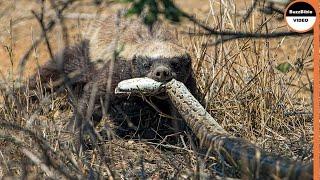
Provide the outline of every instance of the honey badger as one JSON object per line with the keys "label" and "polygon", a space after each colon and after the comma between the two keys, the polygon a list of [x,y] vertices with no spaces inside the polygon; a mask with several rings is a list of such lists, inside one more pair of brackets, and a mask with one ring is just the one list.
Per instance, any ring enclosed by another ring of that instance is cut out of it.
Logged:
{"label": "honey badger", "polygon": [[[148,105],[140,98],[131,97],[127,98],[115,97],[114,90],[118,83],[123,80],[138,77],[148,77],[161,82],[167,82],[173,78],[185,83],[191,89],[195,89],[195,83],[191,69],[191,57],[184,49],[177,44],[174,35],[169,31],[159,25],[152,33],[138,20],[118,19],[113,16],[94,24],[87,32],[83,41],[75,46],[64,49],[58,56],[62,57],[61,67],[53,60],[39,69],[41,82],[56,81],[60,78],[59,73],[67,75],[74,74],[69,80],[69,85],[74,86],[84,86],[78,112],[82,113],[83,117],[90,117],[90,113],[102,112],[101,106],[108,105],[107,110],[110,114],[113,109],[115,115],[121,111],[125,114],[130,114],[133,110],[137,113],[145,110]],[[154,99],[154,103],[162,110],[171,113],[167,101]],[[94,101],[94,108],[93,112],[87,111],[92,96]],[[36,75],[31,78],[35,79]],[[105,102],[100,105],[103,100]]]}

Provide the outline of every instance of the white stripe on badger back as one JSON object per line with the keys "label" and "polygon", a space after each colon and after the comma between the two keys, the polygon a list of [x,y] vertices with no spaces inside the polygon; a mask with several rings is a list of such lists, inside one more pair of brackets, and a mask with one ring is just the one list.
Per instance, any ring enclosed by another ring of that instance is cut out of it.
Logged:
{"label": "white stripe on badger back", "polygon": [[[163,57],[174,57],[186,54],[182,47],[175,44],[175,38],[172,31],[167,30],[162,24],[155,24],[154,31],[151,36],[151,34],[146,26],[140,20],[134,19],[130,19],[122,17],[117,20],[116,16],[111,16],[101,20],[97,20],[93,23],[85,34],[86,37],[89,37],[89,49],[91,62],[95,63],[97,68],[101,68],[104,64],[112,58],[115,50],[120,51],[119,56],[124,59],[129,60],[136,56],[144,56],[152,58]],[[119,26],[117,26],[117,21],[119,21]],[[118,47],[115,47],[116,43]]]}

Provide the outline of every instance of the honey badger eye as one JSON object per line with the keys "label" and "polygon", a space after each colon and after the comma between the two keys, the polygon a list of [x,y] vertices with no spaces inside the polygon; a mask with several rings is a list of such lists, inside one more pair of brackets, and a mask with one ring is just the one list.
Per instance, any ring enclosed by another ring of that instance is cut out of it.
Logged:
{"label": "honey badger eye", "polygon": [[171,67],[174,69],[178,69],[179,68],[179,64],[176,62],[171,62]]}
{"label": "honey badger eye", "polygon": [[151,64],[149,63],[143,63],[143,67],[146,69],[149,69],[151,66]]}

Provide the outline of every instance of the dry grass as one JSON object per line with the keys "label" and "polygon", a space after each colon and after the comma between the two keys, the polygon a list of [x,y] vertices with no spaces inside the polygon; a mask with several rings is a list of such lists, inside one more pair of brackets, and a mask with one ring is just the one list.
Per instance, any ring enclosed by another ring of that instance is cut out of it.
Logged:
{"label": "dry grass", "polygon": [[[202,33],[202,29],[185,20],[176,28],[182,45],[192,54],[199,87],[204,95],[206,108],[226,130],[236,136],[249,140],[268,151],[297,160],[308,162],[312,160],[312,84],[313,80],[312,71],[312,36],[286,37],[271,39],[239,39],[212,45],[221,36],[193,36],[188,33]],[[107,118],[102,141],[93,142],[88,138],[88,147],[79,152],[76,151],[77,134],[69,130],[68,124],[73,117],[73,110],[67,93],[44,93],[40,85],[34,92],[26,91],[14,100],[5,98],[5,92],[1,89],[0,126],[0,177],[57,178],[93,177],[106,178],[174,178],[225,177],[239,177],[238,172],[217,156],[207,157],[190,132],[181,132],[154,140],[138,139],[121,139],[112,133],[113,124]],[[9,90],[15,90],[13,80],[18,77],[18,62],[35,39],[40,36],[41,30],[29,10],[39,10],[39,4],[26,1],[13,1],[9,3],[1,2],[0,16],[1,28],[0,68],[3,81]],[[206,24],[219,30],[229,30],[249,32],[275,32],[288,29],[283,21],[279,21],[276,15],[266,15],[255,11],[245,24],[237,14],[245,12],[251,1],[240,3],[234,0],[204,1],[203,4],[190,0],[191,1],[176,1],[183,9],[192,10]],[[114,13],[120,5],[107,5],[103,9],[88,5],[89,1],[79,1],[67,9],[66,13],[99,13],[106,15]],[[39,64],[43,64],[50,57],[45,43],[41,43],[33,51],[25,68],[25,74],[32,74]],[[78,42],[81,30],[87,26],[89,20],[66,19],[70,43]],[[57,36],[60,28],[55,28],[49,35],[49,41],[55,53],[60,47]],[[293,66],[292,70],[286,74],[275,69],[281,62],[290,62]],[[39,102],[33,102],[28,98],[32,92],[37,94]],[[179,140],[172,143],[169,137],[174,137]],[[50,11],[49,2],[46,10]]]}

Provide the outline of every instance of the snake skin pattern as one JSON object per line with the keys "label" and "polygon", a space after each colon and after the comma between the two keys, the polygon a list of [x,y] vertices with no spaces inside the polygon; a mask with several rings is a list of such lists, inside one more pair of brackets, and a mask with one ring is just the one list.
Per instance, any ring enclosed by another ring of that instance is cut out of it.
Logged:
{"label": "snake skin pattern", "polygon": [[202,146],[208,147],[208,151],[214,151],[219,154],[230,164],[238,168],[241,170],[243,178],[248,179],[304,179],[302,180],[312,179],[313,167],[312,163],[304,165],[300,162],[292,161],[267,152],[259,148],[253,144],[241,138],[237,138],[232,136],[225,131],[212,117],[193,96],[188,90],[184,84],[173,79],[166,84],[166,91],[172,102],[184,120],[200,140]]}

